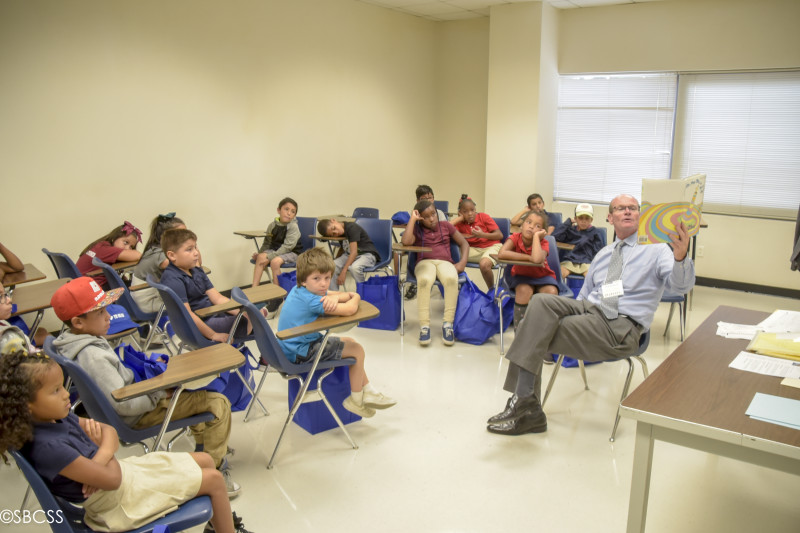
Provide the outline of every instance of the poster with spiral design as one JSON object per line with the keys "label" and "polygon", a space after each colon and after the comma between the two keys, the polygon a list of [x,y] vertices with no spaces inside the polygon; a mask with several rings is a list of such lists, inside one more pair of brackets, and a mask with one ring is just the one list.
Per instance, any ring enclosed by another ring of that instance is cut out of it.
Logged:
{"label": "poster with spiral design", "polygon": [[676,227],[681,221],[685,224],[688,230],[689,237],[696,235],[700,228],[701,211],[697,205],[689,202],[674,202],[649,205],[643,204],[639,219],[638,244],[671,243],[669,235],[677,235]]}

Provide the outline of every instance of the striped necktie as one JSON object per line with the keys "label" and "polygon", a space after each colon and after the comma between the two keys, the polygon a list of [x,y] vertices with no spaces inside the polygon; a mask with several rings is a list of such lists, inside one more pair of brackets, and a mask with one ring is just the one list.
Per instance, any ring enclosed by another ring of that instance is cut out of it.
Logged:
{"label": "striped necktie", "polygon": [[[626,245],[624,241],[620,240],[616,244],[611,256],[607,275],[604,284],[607,285],[621,279],[623,268],[622,248]],[[609,296],[601,299],[600,306],[607,319],[611,320],[618,318],[618,304],[619,296]]]}

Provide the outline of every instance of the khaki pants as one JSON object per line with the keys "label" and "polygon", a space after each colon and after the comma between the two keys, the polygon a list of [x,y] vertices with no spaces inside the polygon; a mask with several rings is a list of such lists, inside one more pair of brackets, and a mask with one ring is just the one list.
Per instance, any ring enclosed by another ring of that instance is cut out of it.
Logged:
{"label": "khaki pants", "polygon": [[[206,391],[183,391],[179,397],[171,420],[176,420],[206,412],[211,412],[215,418],[210,421],[192,426],[191,429],[197,444],[202,444],[205,452],[213,458],[218,468],[227,452],[227,445],[231,428],[231,406],[228,398],[219,393]],[[153,410],[143,415],[134,426],[139,429],[162,424],[172,398],[163,398]]]}
{"label": "khaki pants", "polygon": [[444,288],[444,299],[445,305],[443,322],[453,322],[455,314],[458,295],[458,273],[454,265],[450,261],[426,259],[417,263],[414,272],[417,279],[418,289],[418,310],[420,327],[430,326],[430,308],[431,288],[437,279],[441,282]]}

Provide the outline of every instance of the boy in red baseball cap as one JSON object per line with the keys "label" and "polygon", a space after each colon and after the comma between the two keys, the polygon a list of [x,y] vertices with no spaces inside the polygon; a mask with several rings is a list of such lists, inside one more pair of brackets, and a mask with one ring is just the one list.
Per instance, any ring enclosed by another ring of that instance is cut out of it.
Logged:
{"label": "boy in red baseball cap", "polygon": [[[113,349],[103,337],[108,331],[111,318],[105,307],[117,300],[122,295],[122,288],[105,291],[91,277],[81,277],[72,280],[58,289],[50,301],[56,315],[69,327],[53,343],[53,347],[64,357],[75,360],[90,376],[107,397],[115,410],[126,423],[136,428],[143,428],[162,424],[169,406],[172,391],[161,391],[120,402],[112,399],[111,392],[134,382],[134,373],[122,363]],[[191,428],[197,444],[213,458],[218,469],[222,470],[230,498],[240,493],[240,486],[231,479],[225,458],[231,425],[231,409],[229,400],[221,393],[201,391],[183,391],[178,399],[173,415],[175,419],[188,417],[205,412],[214,413],[215,419]]]}

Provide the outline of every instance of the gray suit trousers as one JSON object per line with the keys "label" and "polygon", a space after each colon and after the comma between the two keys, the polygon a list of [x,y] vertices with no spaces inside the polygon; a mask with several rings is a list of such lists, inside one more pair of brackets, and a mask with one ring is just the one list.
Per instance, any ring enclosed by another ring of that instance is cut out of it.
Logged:
{"label": "gray suit trousers", "polygon": [[587,361],[604,361],[621,359],[636,353],[643,329],[625,316],[610,321],[604,316],[600,308],[586,301],[579,301],[559,296],[538,293],[534,295],[530,302],[524,319],[516,331],[515,338],[506,355],[510,363],[504,386],[505,391],[514,392],[520,370],[535,374],[534,392],[541,401],[541,377],[544,358],[552,353],[563,354],[570,357]]}

